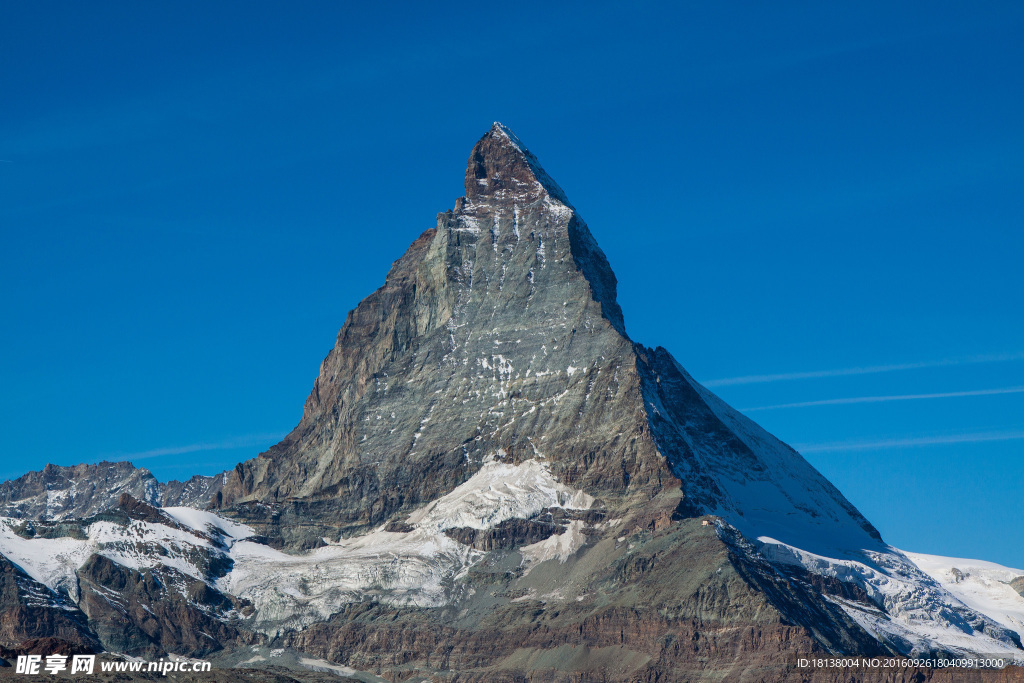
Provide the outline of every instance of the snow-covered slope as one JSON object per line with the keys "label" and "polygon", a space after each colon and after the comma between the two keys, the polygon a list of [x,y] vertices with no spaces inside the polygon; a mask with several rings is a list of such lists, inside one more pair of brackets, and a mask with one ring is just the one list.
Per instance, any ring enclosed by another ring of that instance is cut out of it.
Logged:
{"label": "snow-covered slope", "polygon": [[[96,521],[84,528],[86,538],[25,538],[14,532],[21,520],[0,518],[0,552],[48,588],[77,599],[77,571],[94,552],[132,569],[167,566],[253,604],[255,628],[273,634],[327,619],[346,603],[370,598],[395,605],[440,606],[458,598],[457,577],[485,554],[445,534],[450,529],[491,529],[509,519],[528,519],[549,508],[589,509],[594,499],[555,480],[544,461],[536,459],[513,465],[490,459],[474,476],[448,494],[414,511],[403,525],[390,530],[383,526],[359,537],[327,541],[326,546],[301,554],[285,553],[255,541],[253,529],[210,512],[183,507],[163,508],[167,523]],[[941,651],[1019,656],[1019,636],[1024,630],[1024,599],[1007,584],[1024,572],[984,562],[902,553],[863,533],[850,532],[870,547],[834,547],[832,552],[813,552],[758,531],[779,529],[749,504],[757,491],[764,506],[821,504],[821,497],[806,501],[787,498],[785,489],[734,485],[728,492],[754,513],[745,516],[722,506],[723,522],[747,539],[737,550],[759,555],[779,567],[794,567],[858,587],[868,599],[858,601],[827,595],[870,634],[906,653]],[[802,470],[784,459],[798,456],[776,444],[743,416],[728,412],[708,397],[718,412],[760,457],[772,457],[772,465],[797,478]],[[564,532],[521,548],[525,571],[546,560],[564,561],[586,541],[580,522],[570,522]],[[230,561],[227,573],[210,574],[215,558]],[[811,535],[809,545],[822,546],[819,536]]]}
{"label": "snow-covered slope", "polygon": [[[543,461],[531,460],[515,465],[489,460],[474,476],[448,494],[413,512],[404,530],[388,531],[384,526],[357,537],[335,541],[310,552],[292,555],[256,542],[252,529],[209,512],[183,507],[163,508],[169,525],[133,520],[126,525],[102,520],[85,527],[86,538],[23,538],[14,531],[20,520],[0,518],[0,552],[50,589],[77,597],[76,572],[94,552],[135,570],[164,565],[203,581],[224,592],[253,602],[256,628],[273,633],[326,619],[348,602],[371,598],[391,604],[425,606],[444,605],[453,598],[453,579],[485,554],[447,536],[446,529],[490,529],[511,518],[531,518],[547,508],[587,509],[594,501],[589,495],[556,482]],[[549,559],[563,560],[585,541],[577,521],[564,533],[524,549],[525,561],[530,565]],[[212,557],[229,558],[231,569],[221,577],[208,572]]]}
{"label": "snow-covered slope", "polygon": [[587,509],[593,504],[593,498],[581,491],[576,491],[557,482],[550,473],[546,464],[534,458],[515,466],[494,461],[488,462],[468,480],[448,494],[411,514],[407,521],[421,528],[436,531],[460,527],[480,529],[492,528],[503,521],[514,518],[530,518],[545,508],[556,507]]}
{"label": "snow-covered slope", "polygon": [[714,415],[742,445],[749,454],[748,458],[737,457],[736,448],[719,446],[729,442],[716,434],[706,443],[695,444],[695,450],[709,471],[714,472],[715,482],[724,492],[714,513],[726,519],[750,539],[766,536],[805,550],[834,557],[859,557],[863,551],[885,552],[887,547],[874,529],[837,489],[798,453],[695,381],[682,367],[675,363],[676,368]]}
{"label": "snow-covered slope", "polygon": [[[133,569],[141,569],[166,566],[198,579],[205,580],[211,554],[220,554],[224,551],[203,535],[205,525],[196,527],[196,533],[158,523],[133,520],[128,524],[105,521],[94,522],[85,528],[86,539],[70,537],[25,539],[13,531],[22,521],[0,517],[0,553],[19,566],[31,577],[55,591],[64,593],[77,600],[78,596],[77,571],[93,553],[106,557],[123,566]],[[196,519],[209,513],[190,511]],[[228,529],[233,523],[222,519],[219,523]]]}
{"label": "snow-covered slope", "polygon": [[235,563],[231,572],[217,583],[219,589],[252,601],[257,609],[257,627],[272,632],[285,628],[295,628],[330,617],[342,604],[370,597],[393,605],[440,606],[454,598],[452,579],[485,554],[450,538],[443,531],[456,528],[490,529],[511,518],[530,518],[548,507],[588,508],[594,500],[555,481],[544,463],[530,459],[516,466],[490,460],[470,479],[446,495],[410,514],[406,531],[387,531],[383,526],[367,534],[337,541],[302,555],[289,554],[246,540],[233,545],[230,554]]}
{"label": "snow-covered slope", "polygon": [[948,592],[973,609],[982,613],[1015,632],[1024,640],[1024,598],[1009,583],[1015,579],[1024,575],[1024,570],[1011,568],[985,561],[960,558],[953,558],[903,551],[905,555]]}
{"label": "snow-covered slope", "polygon": [[795,566],[812,573],[858,587],[868,596],[869,602],[850,600],[835,595],[826,597],[841,606],[846,613],[874,637],[890,644],[903,653],[917,655],[942,651],[959,655],[995,655],[1017,657],[1022,655],[1019,636],[980,604],[967,603],[919,568],[900,551],[890,547],[883,552],[865,551],[855,559],[852,552],[841,558],[821,556],[762,535],[755,544],[756,551],[776,565]]}
{"label": "snow-covered slope", "polygon": [[945,650],[951,653],[1021,655],[1021,644],[1015,628],[985,611],[989,604],[954,591],[919,568],[902,553],[886,544],[866,519],[838,491],[799,454],[695,381],[665,350],[654,351],[658,385],[647,397],[668,447],[674,434],[683,440],[688,459],[675,462],[677,470],[698,502],[746,540],[737,544],[737,551],[758,554],[785,572],[788,566],[848,585],[867,598],[859,601],[825,594],[865,630],[897,651],[914,654]]}

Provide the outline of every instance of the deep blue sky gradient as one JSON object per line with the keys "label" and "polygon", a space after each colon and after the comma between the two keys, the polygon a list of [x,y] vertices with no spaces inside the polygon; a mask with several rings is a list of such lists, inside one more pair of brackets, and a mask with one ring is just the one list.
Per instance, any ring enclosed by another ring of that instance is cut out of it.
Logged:
{"label": "deep blue sky gradient", "polygon": [[[638,342],[667,347],[691,373],[740,409],[843,398],[969,392],[1024,387],[1024,105],[1024,5],[1017,3],[708,3],[448,4],[55,2],[0,5],[0,425],[0,480],[52,463],[129,459],[166,479],[219,471],[259,452],[294,425],[322,360],[348,310],[380,284],[391,262],[459,196],[468,150],[494,119],[512,127],[565,189],[607,254],[618,276],[627,329]],[[755,410],[749,415],[806,454],[899,548],[1024,566],[1024,392]],[[740,383],[717,379],[916,364],[917,368]]]}

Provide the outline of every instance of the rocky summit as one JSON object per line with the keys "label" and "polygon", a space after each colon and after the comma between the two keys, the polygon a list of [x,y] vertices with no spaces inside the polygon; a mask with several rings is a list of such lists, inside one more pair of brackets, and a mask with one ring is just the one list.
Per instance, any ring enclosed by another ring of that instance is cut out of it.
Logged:
{"label": "rocky summit", "polygon": [[[1024,659],[1020,571],[990,574],[1007,602],[997,609],[959,592],[937,563],[920,565],[894,547],[807,461],[695,381],[666,349],[640,346],[629,338],[609,261],[563,191],[509,128],[497,123],[473,147],[465,173],[465,194],[394,263],[382,286],[350,312],[316,378],[299,423],[277,446],[219,476],[161,485],[147,472],[122,464],[47,469],[0,486],[1,654],[39,650],[40,639],[72,649],[124,655],[206,657],[217,664],[309,678],[311,670],[363,680],[539,681],[848,680],[840,671],[795,669],[797,654],[886,656],[985,655]],[[887,680],[952,680],[944,670],[900,667]],[[973,675],[1011,680],[1015,669]]]}

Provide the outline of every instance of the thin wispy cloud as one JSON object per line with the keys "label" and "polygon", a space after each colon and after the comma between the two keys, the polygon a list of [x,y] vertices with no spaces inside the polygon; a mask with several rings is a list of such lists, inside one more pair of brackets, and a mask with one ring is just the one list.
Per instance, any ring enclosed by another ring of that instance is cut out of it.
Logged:
{"label": "thin wispy cloud", "polygon": [[130,453],[120,453],[109,456],[118,460],[137,460],[199,452],[251,447],[261,447],[281,440],[287,433],[265,433],[233,437],[218,441],[210,442],[199,442],[185,445],[164,447]]}
{"label": "thin wispy cloud", "polygon": [[966,397],[1024,393],[1024,386],[1002,388],[921,394],[892,395],[874,396],[850,397],[799,402],[764,406],[741,409],[741,412],[750,412],[792,408],[884,402]]}
{"label": "thin wispy cloud", "polygon": [[751,375],[710,380],[702,383],[705,387],[713,387],[824,378],[870,374],[919,369],[1020,360],[1024,359],[1024,353],[1015,353],[1011,354],[983,355],[961,358],[909,363],[841,368],[837,369],[771,374]]}
{"label": "thin wispy cloud", "polygon": [[801,453],[871,450],[936,445],[989,442],[1020,440],[1024,439],[1024,431],[1006,431],[926,437],[917,437],[869,441],[858,441],[806,444],[794,444],[793,447]]}

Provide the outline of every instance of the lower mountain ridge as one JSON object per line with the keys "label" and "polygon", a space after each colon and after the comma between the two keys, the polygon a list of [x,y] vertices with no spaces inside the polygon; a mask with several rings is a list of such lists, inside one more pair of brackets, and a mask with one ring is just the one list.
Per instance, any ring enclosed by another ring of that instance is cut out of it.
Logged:
{"label": "lower mountain ridge", "polygon": [[[649,349],[629,339],[608,261],[568,198],[512,132],[497,122],[473,148],[465,174],[466,193],[394,263],[383,285],[350,312],[319,372],[299,423],[280,443],[227,473],[166,484],[124,462],[48,468],[0,485],[0,658],[60,651],[157,658],[172,655],[212,660],[224,680],[335,680],[340,676],[366,681],[1021,680],[1021,668],[956,670],[909,664],[903,660],[983,656],[1024,663],[1024,572],[983,562],[904,553],[886,544],[876,529],[802,457],[702,386],[663,348]],[[887,670],[801,669],[798,657],[871,656],[894,662]]]}

